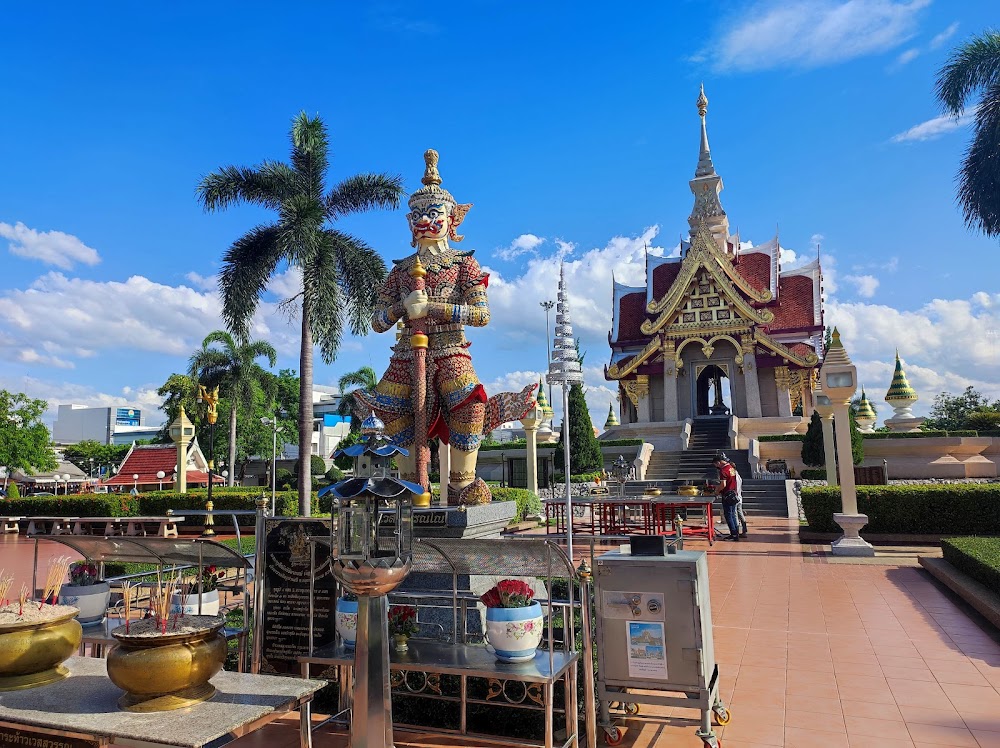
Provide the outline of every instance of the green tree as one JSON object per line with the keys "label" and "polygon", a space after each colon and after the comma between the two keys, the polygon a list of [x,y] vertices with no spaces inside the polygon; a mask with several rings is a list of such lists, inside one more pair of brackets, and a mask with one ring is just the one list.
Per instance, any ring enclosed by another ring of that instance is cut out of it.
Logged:
{"label": "green tree", "polygon": [[[225,331],[217,330],[208,334],[204,339],[201,348],[192,355],[189,364],[189,376],[210,388],[217,386],[222,390],[229,401],[228,460],[229,470],[227,484],[233,486],[236,476],[237,454],[237,430],[240,410],[245,418],[254,417],[259,425],[259,418],[252,405],[260,400],[258,391],[270,387],[273,381],[256,361],[260,358],[266,359],[272,368],[276,363],[277,354],[273,346],[265,341],[236,337]],[[269,401],[272,393],[264,393]]]}
{"label": "green tree", "polygon": [[936,396],[927,421],[923,424],[923,428],[933,430],[955,430],[967,428],[968,418],[975,412],[984,410],[989,411],[1000,410],[1000,399],[990,402],[988,398],[970,385],[958,396],[945,392],[941,392]]}
{"label": "green tree", "polygon": [[1000,32],[988,31],[972,38],[955,49],[946,64],[939,70],[936,82],[936,94],[946,113],[954,117],[962,116],[970,105],[974,108],[975,129],[972,141],[965,154],[957,176],[958,186],[958,201],[968,227],[979,230],[988,236],[1000,236]]}
{"label": "green tree", "polygon": [[170,443],[169,432],[169,425],[175,421],[183,407],[189,418],[194,419],[197,409],[197,381],[185,374],[172,373],[164,384],[157,389],[157,395],[164,399],[161,408],[166,416],[166,422],[158,438],[161,443]]}
{"label": "green tree", "polygon": [[7,489],[7,498],[10,500],[15,500],[20,498],[20,495],[18,487],[16,483],[10,483]]}
{"label": "green tree", "polygon": [[338,387],[341,393],[341,397],[337,411],[340,416],[351,416],[350,432],[360,432],[361,423],[354,415],[355,394],[359,390],[373,390],[378,382],[376,372],[370,367],[364,366],[355,371],[346,373],[338,379]]}
{"label": "green tree", "polygon": [[829,349],[832,344],[832,326],[826,326],[824,333],[824,337],[823,348],[824,354]]}
{"label": "green tree", "polygon": [[[224,256],[220,280],[224,319],[228,328],[238,336],[248,337],[253,316],[270,277],[284,264],[300,269],[302,280],[299,292],[283,303],[301,306],[300,383],[298,426],[300,454],[310,454],[313,425],[313,347],[318,344],[324,362],[334,361],[346,326],[356,335],[366,335],[387,268],[379,255],[363,241],[333,227],[335,222],[347,215],[377,208],[397,208],[402,194],[401,178],[382,174],[360,174],[348,178],[328,191],[326,187],[329,152],[328,132],[319,117],[310,118],[303,112],[294,119],[291,131],[291,163],[266,161],[254,168],[227,166],[201,179],[197,195],[207,211],[221,210],[240,202],[277,212],[277,222],[257,226],[235,241]],[[303,516],[310,513],[311,475],[303,461],[298,479],[299,511]]]}
{"label": "green tree", "polygon": [[965,420],[965,428],[980,431],[989,431],[1000,430],[1000,410],[983,408],[970,412]]}
{"label": "green tree", "polygon": [[[603,457],[601,452],[600,443],[596,437],[581,384],[572,384],[569,394],[569,409],[570,467],[571,475],[595,471],[603,468]],[[554,455],[556,470],[561,469],[564,464],[563,443],[561,438]]]}
{"label": "green tree", "polygon": [[[344,449],[355,444],[360,443],[363,437],[359,431],[352,431],[337,444],[337,449]],[[351,470],[354,466],[354,458],[344,455],[334,458],[334,463],[340,470]]]}
{"label": "green tree", "polygon": [[864,459],[864,440],[857,423],[855,413],[853,409],[849,409],[850,430],[852,459],[854,465],[860,465]]}
{"label": "green tree", "polygon": [[803,463],[811,467],[825,467],[825,449],[821,418],[815,410],[811,417],[801,448],[801,458]]}
{"label": "green tree", "polygon": [[16,470],[29,474],[39,471],[54,470],[57,466],[56,456],[51,446],[49,429],[40,421],[48,406],[46,401],[29,398],[25,393],[12,393],[6,390],[0,390],[0,465],[6,469],[5,488],[11,474]]}
{"label": "green tree", "polygon": [[64,459],[72,463],[88,474],[93,469],[96,475],[101,468],[120,465],[130,448],[130,445],[104,444],[95,440],[84,440],[62,449]]}

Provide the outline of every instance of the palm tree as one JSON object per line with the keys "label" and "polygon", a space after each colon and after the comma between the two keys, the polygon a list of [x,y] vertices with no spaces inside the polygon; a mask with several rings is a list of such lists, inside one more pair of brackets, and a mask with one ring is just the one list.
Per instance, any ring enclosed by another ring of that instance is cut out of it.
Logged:
{"label": "palm tree", "polygon": [[228,464],[229,468],[228,485],[233,486],[235,478],[238,411],[241,404],[248,408],[255,400],[255,390],[264,390],[269,399],[273,399],[273,379],[257,362],[257,358],[265,358],[271,368],[276,364],[277,356],[274,346],[263,340],[250,341],[242,338],[236,338],[226,331],[216,330],[205,337],[201,348],[191,356],[189,364],[190,377],[210,387],[219,386],[230,403]]}
{"label": "palm tree", "polygon": [[351,416],[350,432],[360,432],[360,422],[353,415],[356,390],[373,390],[376,386],[378,381],[376,373],[371,367],[364,366],[355,371],[346,373],[338,379],[338,388],[341,394],[341,398],[337,410],[338,414],[345,417]]}
{"label": "palm tree", "polygon": [[962,209],[967,227],[979,229],[988,236],[1000,236],[1000,32],[988,31],[958,47],[938,74],[935,94],[948,114],[957,117],[962,115],[974,94],[979,94],[979,102],[975,107],[975,135],[966,153],[958,174],[958,201]]}
{"label": "palm tree", "polygon": [[[346,179],[327,192],[326,186],[329,144],[326,129],[319,117],[310,118],[303,112],[294,119],[291,131],[291,163],[266,161],[254,168],[227,166],[203,178],[198,187],[198,197],[207,211],[222,210],[239,201],[276,211],[277,222],[259,225],[234,242],[224,256],[220,280],[224,321],[235,334],[246,336],[260,298],[281,262],[301,270],[301,290],[285,304],[301,303],[300,398],[298,421],[300,456],[310,456],[313,427],[313,346],[318,345],[327,364],[335,359],[346,323],[355,335],[366,335],[386,269],[383,260],[364,241],[331,227],[336,220],[348,214],[398,206],[402,191],[401,178],[383,174],[360,174]],[[309,516],[311,487],[310,460],[300,459],[298,481],[300,515]]]}

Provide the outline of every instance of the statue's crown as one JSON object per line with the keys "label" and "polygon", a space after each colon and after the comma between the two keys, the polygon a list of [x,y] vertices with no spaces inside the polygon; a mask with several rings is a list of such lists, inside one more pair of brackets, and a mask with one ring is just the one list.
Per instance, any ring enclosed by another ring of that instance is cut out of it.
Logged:
{"label": "statue's crown", "polygon": [[450,193],[440,186],[442,181],[438,168],[439,154],[434,149],[429,149],[424,153],[425,171],[421,181],[425,186],[415,191],[409,198],[408,205],[412,208],[434,202],[448,202],[453,209],[458,203]]}

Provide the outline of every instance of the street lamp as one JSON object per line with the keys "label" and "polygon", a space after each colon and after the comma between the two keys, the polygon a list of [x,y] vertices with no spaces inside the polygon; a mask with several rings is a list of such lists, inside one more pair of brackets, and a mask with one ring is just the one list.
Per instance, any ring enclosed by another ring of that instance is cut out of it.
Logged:
{"label": "street lamp", "polygon": [[162,491],[162,483],[164,478],[166,474],[163,470],[159,470],[156,474],[156,476],[159,482],[159,490]]}
{"label": "street lamp", "polygon": [[89,461],[90,469],[89,474],[89,478],[92,480],[94,476],[93,472],[94,470],[94,458],[90,456]]}
{"label": "street lamp", "polygon": [[[547,354],[547,362],[551,361],[551,347],[549,335],[550,332],[549,317],[550,310],[555,306],[555,302],[551,300],[547,300],[538,303],[546,310],[546,332]],[[552,385],[550,381],[549,386],[549,402],[552,403]]]}
{"label": "street lamp", "polygon": [[851,433],[849,409],[852,398],[857,389],[857,373],[840,339],[839,331],[835,328],[832,334],[832,342],[827,352],[820,373],[821,392],[829,398],[834,412],[836,441],[839,458],[839,477],[842,501],[842,513],[834,513],[834,520],[844,529],[844,536],[833,542],[831,550],[834,555],[861,556],[875,556],[873,546],[859,536],[859,532],[867,523],[868,517],[858,512],[851,445]]}
{"label": "street lamp", "polygon": [[136,494],[137,492],[137,482],[139,478],[139,474],[133,474],[133,478],[134,484],[133,490]]}
{"label": "street lamp", "polygon": [[[217,385],[210,392],[205,385],[199,385],[199,393],[197,399],[199,403],[204,402],[207,406],[207,419],[210,426],[210,438],[208,466],[208,482],[206,510],[210,512],[214,510],[214,505],[212,497],[213,493],[214,447],[215,426],[217,419],[217,406],[219,395],[219,389]],[[208,514],[206,518],[206,526],[202,536],[209,537],[216,535],[211,527],[214,523],[212,514]]]}
{"label": "street lamp", "polygon": [[502,468],[501,483],[501,488],[505,487],[506,460],[505,456],[505,452],[501,451],[501,464]]}
{"label": "street lamp", "polygon": [[276,457],[277,435],[283,429],[276,424],[278,424],[277,415],[271,418],[261,417],[262,424],[271,426],[273,434],[272,447],[271,480],[272,495],[271,500],[271,516],[274,517],[276,510]]}
{"label": "street lamp", "polygon": [[617,459],[612,465],[610,471],[612,475],[619,483],[619,494],[623,499],[625,495],[625,485],[628,479],[632,466],[625,459],[623,455],[619,455]]}
{"label": "street lamp", "polygon": [[335,521],[331,523],[332,574],[347,590],[358,596],[357,635],[354,659],[355,684],[350,739],[350,748],[387,748],[393,745],[387,617],[388,603],[386,595],[398,586],[410,572],[412,561],[412,498],[424,493],[424,486],[390,477],[392,457],[408,454],[408,450],[392,444],[383,436],[383,422],[371,414],[361,425],[367,441],[335,451],[334,457],[349,456],[354,459],[354,477],[324,488],[318,494],[333,493]]}

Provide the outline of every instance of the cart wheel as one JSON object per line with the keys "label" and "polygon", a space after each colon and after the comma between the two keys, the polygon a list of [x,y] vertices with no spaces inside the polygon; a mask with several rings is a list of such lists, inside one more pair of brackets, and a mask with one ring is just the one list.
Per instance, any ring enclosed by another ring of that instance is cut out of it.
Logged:
{"label": "cart wheel", "polygon": [[731,713],[725,706],[719,706],[714,709],[716,722],[718,725],[723,726],[727,725],[731,720]]}
{"label": "cart wheel", "polygon": [[605,730],[605,743],[609,746],[615,746],[619,745],[623,742],[624,736],[623,732],[616,727],[612,727]]}
{"label": "cart wheel", "polygon": [[636,703],[624,703],[624,710],[627,715],[638,715],[640,711],[640,705]]}

